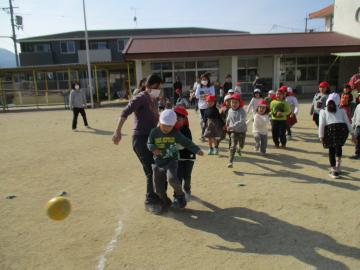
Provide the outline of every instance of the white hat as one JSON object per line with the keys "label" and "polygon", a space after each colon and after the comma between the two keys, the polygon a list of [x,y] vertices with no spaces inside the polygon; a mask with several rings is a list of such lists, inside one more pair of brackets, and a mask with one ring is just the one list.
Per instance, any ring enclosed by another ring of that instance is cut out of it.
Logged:
{"label": "white hat", "polygon": [[275,91],[274,90],[270,90],[269,89],[268,94],[275,94]]}
{"label": "white hat", "polygon": [[161,124],[169,126],[174,126],[176,124],[177,118],[176,114],[173,110],[169,109],[165,109],[165,110],[161,112],[159,121],[160,123]]}
{"label": "white hat", "polygon": [[255,90],[254,88],[254,93],[261,93],[261,90],[257,88]]}
{"label": "white hat", "polygon": [[228,92],[229,93],[233,93],[236,92],[232,89],[229,89]]}
{"label": "white hat", "polygon": [[224,101],[226,101],[231,99],[231,95],[227,94],[229,95],[227,95],[224,97]]}
{"label": "white hat", "polygon": [[293,93],[293,89],[290,87],[288,87],[287,90],[287,92],[292,93]]}
{"label": "white hat", "polygon": [[326,101],[326,107],[328,104],[328,102],[332,100],[335,104],[336,105],[338,106],[340,103],[340,96],[336,93],[331,93],[328,97],[328,99]]}

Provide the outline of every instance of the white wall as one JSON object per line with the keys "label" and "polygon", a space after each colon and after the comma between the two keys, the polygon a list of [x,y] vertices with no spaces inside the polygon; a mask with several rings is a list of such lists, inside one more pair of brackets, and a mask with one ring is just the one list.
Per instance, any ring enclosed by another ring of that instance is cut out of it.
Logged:
{"label": "white wall", "polygon": [[360,22],[356,22],[355,15],[356,11],[360,8],[360,0],[335,0],[334,15],[334,22],[333,31],[349,35],[355,37],[360,38]]}

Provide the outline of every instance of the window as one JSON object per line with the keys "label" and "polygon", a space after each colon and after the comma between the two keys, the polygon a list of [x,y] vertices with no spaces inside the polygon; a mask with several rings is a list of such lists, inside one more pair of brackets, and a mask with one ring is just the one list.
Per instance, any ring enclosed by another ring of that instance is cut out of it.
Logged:
{"label": "window", "polygon": [[108,49],[108,45],[106,41],[94,41],[90,42],[89,46],[91,50],[95,50]]}
{"label": "window", "polygon": [[122,52],[122,51],[125,47],[128,41],[128,39],[118,39],[117,42],[118,51],[121,52]]}
{"label": "window", "polygon": [[60,44],[61,53],[64,54],[71,54],[75,53],[75,41],[61,41]]}
{"label": "window", "polygon": [[244,82],[251,82],[254,80],[257,73],[258,65],[258,59],[257,57],[253,57],[251,58],[239,58],[238,61],[238,80]]}
{"label": "window", "polygon": [[200,69],[205,68],[203,69],[214,68],[218,68],[218,61],[214,61],[213,60],[209,61],[198,61],[197,66]]}
{"label": "window", "polygon": [[34,47],[34,51],[37,52],[49,52],[51,51],[50,46],[49,44],[35,44]]}

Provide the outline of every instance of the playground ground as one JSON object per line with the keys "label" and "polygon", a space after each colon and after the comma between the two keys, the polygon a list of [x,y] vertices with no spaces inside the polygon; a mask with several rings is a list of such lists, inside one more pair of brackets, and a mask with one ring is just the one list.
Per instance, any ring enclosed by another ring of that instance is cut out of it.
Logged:
{"label": "playground ground", "polygon": [[[198,157],[193,172],[193,199],[184,210],[171,211],[163,216],[156,216],[145,212],[143,207],[145,183],[143,172],[131,146],[132,118],[125,123],[123,140],[117,147],[111,143],[111,136],[121,109],[113,107],[87,110],[89,123],[94,129],[86,130],[79,117],[79,132],[71,132],[71,112],[63,110],[0,113],[0,269],[70,270],[107,269],[181,270],[186,269],[275,269],[314,269],[329,270],[360,269],[360,161],[354,161],[347,158],[354,153],[354,147],[349,140],[343,151],[343,178],[334,180],[329,178],[327,153],[318,141],[317,132],[308,113],[310,104],[301,104],[299,122],[293,129],[293,140],[289,142],[287,150],[275,149],[270,138],[267,158],[254,153],[254,141],[249,130],[243,156],[237,159],[232,169],[227,169],[228,153],[225,142],[221,144],[220,156],[210,156]],[[44,211],[46,201],[65,190],[72,204],[72,214],[60,223],[49,220]],[[195,142],[207,150],[206,144],[199,141],[199,116],[191,109],[190,120]],[[5,199],[11,195],[16,195],[14,199]]]}

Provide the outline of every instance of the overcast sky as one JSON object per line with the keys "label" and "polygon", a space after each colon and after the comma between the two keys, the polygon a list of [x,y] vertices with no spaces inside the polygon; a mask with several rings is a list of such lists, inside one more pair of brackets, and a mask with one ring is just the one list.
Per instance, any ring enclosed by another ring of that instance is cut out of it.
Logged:
{"label": "overcast sky", "polygon": [[[88,30],[112,29],[151,28],[176,27],[204,27],[222,29],[242,30],[254,33],[296,32],[304,31],[306,14],[313,12],[333,3],[333,0],[223,0],[205,0],[199,1],[191,0],[86,0]],[[12,5],[17,7],[14,14],[23,16],[24,29],[17,31],[18,38],[28,37],[79,30],[84,29],[82,5],[82,0],[14,0]],[[10,16],[0,9],[0,36],[11,36]],[[320,31],[324,30],[324,21],[318,19],[309,21],[309,27]],[[13,44],[10,38],[0,38],[0,48],[5,48],[13,51]],[[0,0],[0,8],[8,7],[9,0]],[[136,27],[133,18],[136,10],[138,23]]]}

